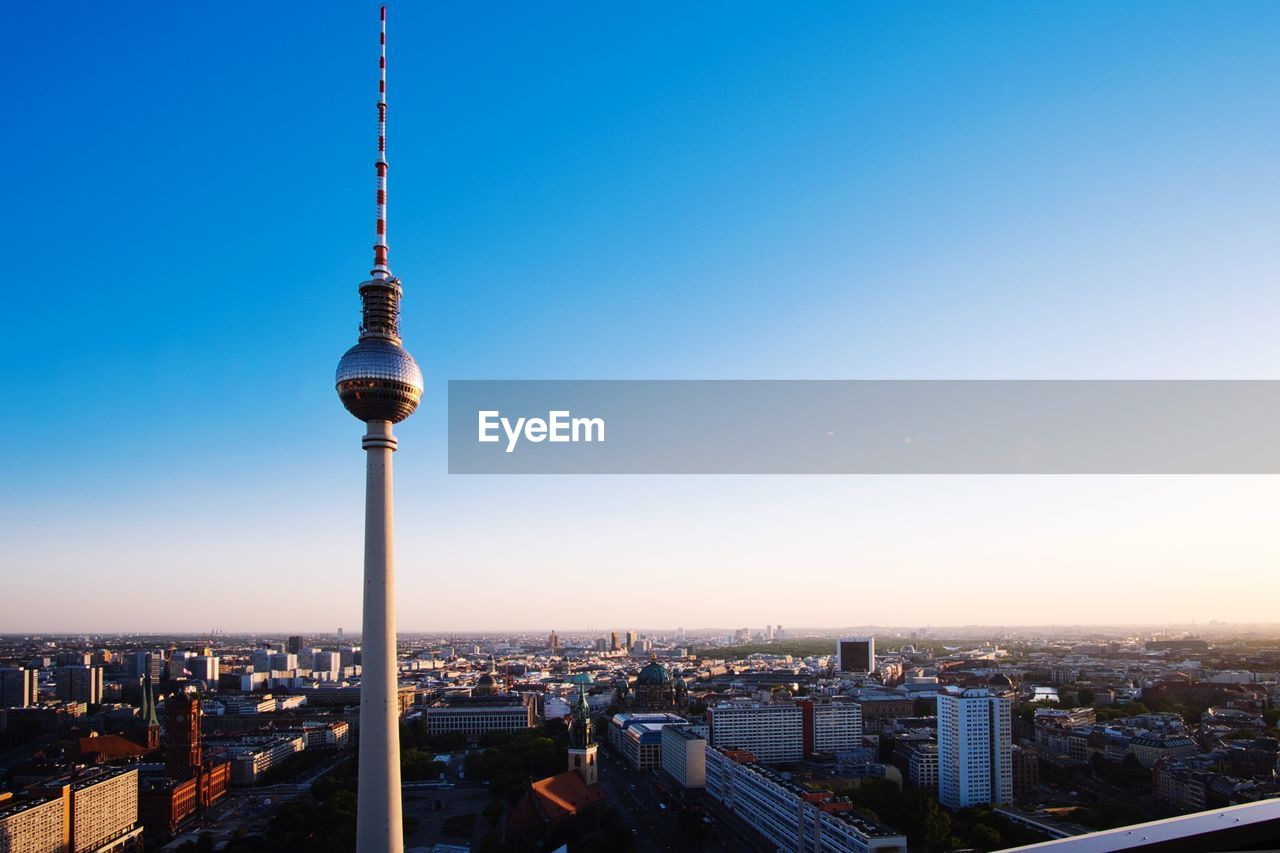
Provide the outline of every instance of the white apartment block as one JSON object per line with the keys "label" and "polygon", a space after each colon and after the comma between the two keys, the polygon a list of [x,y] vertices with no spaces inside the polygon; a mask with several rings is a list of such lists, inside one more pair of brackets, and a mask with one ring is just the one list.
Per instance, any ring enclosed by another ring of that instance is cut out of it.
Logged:
{"label": "white apartment block", "polygon": [[99,851],[115,849],[142,834],[138,824],[138,770],[109,770],[101,775],[69,783],[72,851]]}
{"label": "white apartment block", "polygon": [[1012,703],[1008,698],[991,695],[986,689],[940,692],[937,699],[938,741],[938,778],[939,800],[944,806],[955,809],[981,804],[1003,805],[1012,801]]}
{"label": "white apartment block", "polygon": [[707,714],[710,731],[710,745],[718,749],[744,750],[753,754],[762,762],[798,761],[804,757],[804,723],[802,706],[795,703],[764,704],[756,703],[725,703],[708,710]]}
{"label": "white apartment block", "polygon": [[245,738],[242,742],[229,747],[228,752],[232,759],[231,779],[233,784],[242,785],[255,785],[264,773],[280,764],[294,754],[303,751],[306,746],[306,738],[302,734],[271,737]]}
{"label": "white apartment block", "polygon": [[787,853],[907,853],[907,843],[904,835],[876,822],[856,815],[850,803],[828,792],[800,786],[755,763],[743,763],[713,747],[706,750],[706,793],[768,840],[770,848]]}
{"label": "white apartment block", "polygon": [[349,741],[349,724],[344,721],[334,721],[332,722],[305,722],[301,730],[306,742],[305,745],[307,750],[320,749],[341,749],[346,747]]}
{"label": "white apartment block", "polygon": [[661,767],[684,788],[703,788],[705,784],[706,750],[707,740],[690,727],[675,725],[663,726],[661,737]]}
{"label": "white apartment block", "polygon": [[831,754],[855,749],[861,746],[863,731],[861,704],[853,701],[842,701],[838,699],[830,702],[815,702],[812,707],[813,713],[813,749],[814,753]]}
{"label": "white apartment block", "polygon": [[65,822],[67,804],[61,796],[52,797],[7,804],[0,808],[0,853],[68,853]]}

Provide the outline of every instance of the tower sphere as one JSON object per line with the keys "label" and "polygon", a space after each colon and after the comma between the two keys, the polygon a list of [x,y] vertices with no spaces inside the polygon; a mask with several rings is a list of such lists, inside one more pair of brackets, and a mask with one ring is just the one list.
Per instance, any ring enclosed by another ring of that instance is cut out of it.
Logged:
{"label": "tower sphere", "polygon": [[384,339],[364,339],[349,349],[341,358],[336,371],[336,389],[344,406],[361,421],[383,420],[398,423],[416,411],[424,389],[422,373],[411,355],[397,343]]}

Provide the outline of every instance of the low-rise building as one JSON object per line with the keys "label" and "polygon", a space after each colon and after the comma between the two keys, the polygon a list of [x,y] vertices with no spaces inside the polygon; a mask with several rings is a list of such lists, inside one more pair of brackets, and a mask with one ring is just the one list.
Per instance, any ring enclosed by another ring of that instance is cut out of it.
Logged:
{"label": "low-rise building", "polygon": [[469,697],[451,697],[424,710],[429,734],[434,735],[455,732],[461,733],[471,739],[477,739],[486,732],[503,731],[514,731],[533,727],[535,723],[535,702],[518,695],[488,695]]}
{"label": "low-rise building", "polygon": [[1160,759],[1184,757],[1194,755],[1200,751],[1195,741],[1184,735],[1159,735],[1147,734],[1134,737],[1129,743],[1129,749],[1144,768],[1152,768]]}
{"label": "low-rise building", "polygon": [[911,745],[908,750],[908,773],[910,783],[915,787],[936,792],[938,787],[938,747],[936,742],[919,742]]}
{"label": "low-rise building", "polygon": [[278,766],[291,756],[305,749],[306,741],[302,735],[283,735],[246,738],[228,746],[227,752],[231,757],[231,782],[236,785],[251,786],[257,784],[261,776],[273,768]]}

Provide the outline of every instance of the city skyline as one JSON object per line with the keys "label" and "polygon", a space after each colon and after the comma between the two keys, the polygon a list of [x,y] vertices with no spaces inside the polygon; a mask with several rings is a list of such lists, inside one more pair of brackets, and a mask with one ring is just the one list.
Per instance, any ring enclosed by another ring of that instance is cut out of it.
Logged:
{"label": "city skyline", "polygon": [[[1266,621],[1279,586],[1276,483],[1268,478],[461,478],[444,474],[444,382],[450,378],[1274,378],[1280,354],[1276,336],[1280,162],[1275,156],[1279,18],[1265,3],[1214,9],[1187,3],[972,10],[722,7],[638,14],[569,7],[488,17],[466,9],[399,8],[397,147],[395,267],[414,288],[404,319],[428,376],[422,411],[402,432],[400,511],[400,624],[406,632],[569,626],[576,607],[557,592],[565,573],[583,573],[609,608],[637,624],[1014,624],[1070,613],[1072,622]],[[0,235],[9,256],[54,260],[9,295],[17,322],[0,347],[15,376],[9,399],[41,405],[41,446],[27,408],[3,421],[0,532],[7,585],[0,620],[8,632],[160,631],[216,624],[232,630],[359,628],[360,469],[351,457],[350,424],[329,396],[333,346],[353,329],[352,271],[366,267],[368,126],[367,40],[355,37],[374,8],[319,9],[301,4],[215,16],[73,5],[13,12],[6,111],[34,131],[0,139],[13,198],[41,199],[39,217],[10,208]],[[1249,596],[1203,584],[1207,577],[1249,578]],[[1071,579],[1049,605],[1039,596],[1041,575]],[[256,373],[265,361],[288,377],[263,393]]]}

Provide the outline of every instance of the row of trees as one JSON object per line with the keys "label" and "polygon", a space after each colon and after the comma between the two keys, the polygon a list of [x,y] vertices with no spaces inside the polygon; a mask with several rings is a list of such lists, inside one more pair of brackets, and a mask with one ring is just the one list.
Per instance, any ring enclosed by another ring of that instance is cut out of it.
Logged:
{"label": "row of trees", "polygon": [[567,766],[568,732],[562,721],[554,720],[537,729],[487,733],[481,740],[481,751],[468,754],[465,760],[464,769],[468,779],[490,782],[493,795],[514,803],[533,780],[537,780],[562,772]]}
{"label": "row of trees", "polygon": [[948,814],[929,791],[916,788],[899,788],[897,784],[886,780],[872,779],[855,786],[844,787],[836,792],[850,799],[858,811],[905,833],[912,849],[933,853],[966,847],[984,851],[1039,841],[1043,838],[1006,820],[988,808],[971,808]]}

